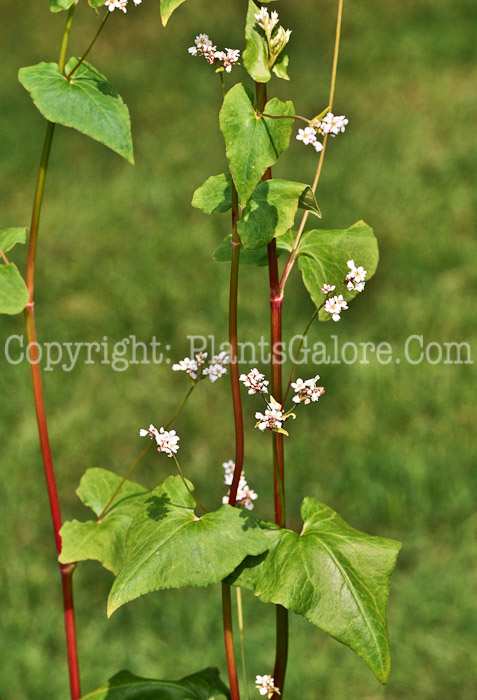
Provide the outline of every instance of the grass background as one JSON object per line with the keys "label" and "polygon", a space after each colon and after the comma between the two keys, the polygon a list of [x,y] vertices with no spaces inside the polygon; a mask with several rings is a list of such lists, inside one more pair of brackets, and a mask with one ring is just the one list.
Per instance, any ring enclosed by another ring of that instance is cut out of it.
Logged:
{"label": "grass background", "polygon": [[[212,334],[226,340],[228,267],[215,265],[210,256],[228,229],[227,217],[207,217],[190,206],[191,193],[209,176],[225,169],[223,145],[216,118],[221,99],[218,81],[203,61],[190,59],[186,50],[196,33],[207,31],[218,45],[244,48],[241,31],[245,2],[194,0],[180,8],[163,31],[157,2],[147,1],[124,16],[115,12],[90,59],[120,91],[131,111],[137,165],[132,168],[101,146],[67,129],[57,128],[43,212],[37,276],[37,318],[40,339],[62,341],[118,341],[130,334],[170,344],[173,361],[188,353],[187,334]],[[300,499],[309,493],[329,504],[357,529],[402,540],[403,548],[392,583],[389,620],[393,668],[388,686],[382,688],[359,658],[297,616],[291,616],[292,637],[287,696],[290,700],[410,700],[475,700],[475,647],[477,631],[476,567],[475,365],[380,364],[318,367],[328,394],[319,404],[302,413],[287,444],[290,523],[298,527]],[[425,342],[469,342],[476,354],[477,326],[473,305],[477,291],[475,226],[477,143],[475,136],[477,53],[472,27],[476,10],[471,0],[347,0],[345,10],[335,109],[349,117],[347,133],[331,143],[318,193],[326,227],[346,227],[361,217],[374,227],[382,250],[378,274],[339,324],[314,326],[311,341],[389,341],[400,356],[407,336],[422,335]],[[0,552],[0,694],[3,700],[68,697],[59,585],[26,364],[8,366],[2,353],[0,379],[2,442]],[[108,622],[104,608],[112,577],[93,562],[80,565],[75,577],[79,645],[84,692],[93,689],[122,667],[144,676],[177,678],[210,664],[224,669],[219,589],[156,592],[124,607]],[[45,375],[45,389],[64,518],[89,517],[73,492],[86,468],[99,465],[123,474],[141,448],[137,427],[166,420],[188,386],[166,366],[138,365],[121,374],[101,365],[80,366],[70,373],[55,371]],[[0,128],[2,226],[27,225],[45,124],[16,80],[18,67],[56,58],[65,16],[48,14],[47,4],[2,0],[3,23]],[[327,101],[336,6],[331,0],[291,2],[277,4],[283,25],[292,28],[290,84],[274,81],[269,92],[293,99],[298,113],[315,114]],[[178,421],[183,467],[211,506],[222,496],[221,463],[233,455],[233,430],[227,381],[201,387]],[[270,671],[273,659],[273,610],[245,593],[249,677]],[[243,336],[256,341],[269,326],[266,271],[244,268],[241,278],[240,322]],[[248,423],[246,470],[260,496],[256,512],[271,517],[269,442]],[[297,273],[292,276],[285,307],[285,327],[290,335],[301,332],[312,308]],[[296,144],[274,169],[277,176],[310,182],[316,163],[313,153]],[[80,1],[73,27],[71,54],[81,53],[98,24],[84,0]],[[152,487],[165,477],[170,464],[149,454],[137,478]],[[23,332],[22,317],[1,317],[1,339]],[[245,414],[257,410],[253,398],[245,397]],[[14,259],[23,266],[25,251],[15,251]]]}

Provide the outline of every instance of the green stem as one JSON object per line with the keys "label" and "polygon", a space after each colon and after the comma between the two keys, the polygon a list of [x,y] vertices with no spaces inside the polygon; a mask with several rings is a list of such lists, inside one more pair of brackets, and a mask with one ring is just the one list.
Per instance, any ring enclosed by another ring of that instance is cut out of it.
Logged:
{"label": "green stem", "polygon": [[[135,460],[124,476],[109,500],[95,521],[99,523],[109,509],[127,480],[144,457],[150,450],[154,443],[151,439],[151,441]],[[164,427],[168,429],[177,417],[186,403],[196,386],[196,383],[190,387],[187,393],[170,419]]]}
{"label": "green stem", "polygon": [[[335,90],[341,31],[343,4],[344,0],[338,0],[338,8],[334,49],[330,89],[329,100],[329,111],[332,111]],[[280,289],[283,292],[290,273],[295,263],[298,253],[298,246],[306,224],[310,212],[306,210],[303,215],[291,252],[280,281]],[[312,189],[315,194],[321,176],[328,139],[328,134],[325,134],[323,141],[323,147],[321,151],[315,176],[312,186]]]}
{"label": "green stem", "polygon": [[103,29],[108,18],[111,13],[108,9],[105,14],[102,21],[91,42],[86,50],[78,62],[72,70],[66,75],[66,79],[70,80],[73,75],[84,61],[87,57],[95,44]]}
{"label": "green stem", "polygon": [[248,685],[246,661],[245,651],[244,628],[244,624],[242,600],[242,595],[241,588],[237,586],[236,589],[237,611],[237,615],[239,631],[241,655],[243,684],[244,688],[245,700],[250,700],[248,689]]}
{"label": "green stem", "polygon": [[185,487],[193,499],[195,503],[199,508],[203,510],[204,513],[208,513],[208,511],[199,500],[189,486],[182,471],[179,463],[177,459],[174,454],[172,456],[179,474],[183,482]]}

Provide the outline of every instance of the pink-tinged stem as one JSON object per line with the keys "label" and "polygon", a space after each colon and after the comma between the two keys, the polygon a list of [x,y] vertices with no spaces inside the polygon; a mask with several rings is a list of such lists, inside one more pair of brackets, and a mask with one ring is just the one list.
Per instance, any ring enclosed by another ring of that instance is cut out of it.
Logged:
{"label": "pink-tinged stem", "polygon": [[[269,277],[271,320],[271,387],[272,395],[278,402],[282,403],[282,367],[280,361],[280,353],[282,338],[282,312],[283,294],[280,285],[276,239],[273,239],[267,248]],[[276,686],[280,689],[281,695],[276,694],[272,695],[275,700],[282,698],[288,657],[288,612],[284,607],[276,605],[276,652],[273,678]],[[273,432],[274,488],[274,498],[275,522],[284,528],[286,524],[284,450],[283,435]],[[257,83],[256,88],[258,104],[258,109],[263,113],[267,100],[266,85]],[[272,178],[271,167],[263,175],[263,180],[268,180]]]}
{"label": "pink-tinged stem", "polygon": [[[244,443],[243,420],[239,378],[238,351],[238,283],[241,241],[238,234],[237,225],[239,213],[237,189],[232,185],[232,254],[229,301],[229,334],[230,356],[230,371],[235,431],[235,468],[229,496],[229,504],[235,506],[238,487],[244,459]],[[229,585],[222,583],[222,605],[225,647],[231,696],[231,700],[240,700],[240,695],[233,637],[233,630],[231,600],[231,590]]]}

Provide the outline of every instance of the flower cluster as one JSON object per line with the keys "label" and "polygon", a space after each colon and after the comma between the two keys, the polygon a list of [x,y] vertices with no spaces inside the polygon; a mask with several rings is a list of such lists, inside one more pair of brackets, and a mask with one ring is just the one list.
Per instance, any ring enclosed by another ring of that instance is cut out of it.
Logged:
{"label": "flower cluster", "polygon": [[167,454],[167,456],[171,457],[178,451],[179,447],[178,442],[180,439],[176,434],[176,430],[167,431],[162,427],[158,430],[151,424],[148,429],[140,429],[139,434],[142,437],[147,436],[156,441],[157,446],[157,450],[159,453],[163,452]]}
{"label": "flower cluster", "polygon": [[348,124],[348,119],[343,115],[334,115],[329,111],[322,120],[315,119],[311,122],[311,126],[317,129],[322,135],[328,134],[334,137],[340,133],[344,133],[346,125]]}
{"label": "flower cluster", "polygon": [[262,6],[259,11],[254,17],[258,25],[265,33],[268,45],[269,55],[269,67],[272,68],[281,52],[290,40],[291,30],[286,30],[281,26],[277,26],[279,22],[278,14],[276,11],[272,11],[270,16],[267,8]]}
{"label": "flower cluster", "polygon": [[347,310],[348,308],[347,302],[343,298],[341,294],[327,299],[325,302],[324,311],[332,315],[332,319],[336,322],[340,320],[340,315],[343,310]]}
{"label": "flower cluster", "polygon": [[[236,496],[236,505],[242,505],[247,509],[251,511],[254,507],[253,501],[259,497],[248,485],[245,477],[245,473],[242,469]],[[232,459],[222,465],[225,471],[224,478],[224,484],[230,487],[232,484],[235,467],[236,466]],[[225,504],[229,504],[230,488],[229,489],[227,495],[223,497],[222,502]]]}
{"label": "flower cluster", "polygon": [[256,685],[256,689],[259,691],[260,695],[266,695],[269,699],[273,697],[274,693],[280,695],[280,691],[274,684],[275,682],[273,677],[269,675],[265,675],[263,676],[257,675],[255,683]]}
{"label": "flower cluster", "polygon": [[325,283],[321,289],[322,293],[326,295],[330,293],[336,289],[335,285],[330,285],[326,283]]}
{"label": "flower cluster", "polygon": [[257,420],[256,427],[263,431],[266,429],[277,431],[278,430],[282,430],[282,424],[291,414],[284,414],[282,405],[273,398],[273,396],[270,396],[270,400],[267,404],[267,408],[264,413],[258,412],[254,413]]}
{"label": "flower cluster", "polygon": [[304,129],[299,129],[298,136],[297,134],[296,139],[302,141],[306,145],[311,145],[315,148],[316,152],[320,152],[323,148],[323,144],[317,140],[317,130],[311,126],[309,126]]}
{"label": "flower cluster", "polygon": [[[108,9],[111,12],[118,9],[125,13],[127,12],[127,8],[128,0],[106,0],[104,4]],[[137,5],[141,4],[142,0],[133,0],[134,4]]]}
{"label": "flower cluster", "polygon": [[184,371],[190,376],[193,381],[198,381],[207,375],[212,383],[227,372],[225,365],[229,363],[229,357],[226,352],[222,352],[218,355],[213,356],[208,366],[201,370],[201,366],[204,365],[207,358],[207,353],[201,353],[196,354],[194,359],[187,357],[172,365],[172,371]]}
{"label": "flower cluster", "polygon": [[203,56],[210,65],[218,62],[222,63],[222,66],[225,71],[230,73],[234,64],[238,63],[240,56],[240,50],[227,48],[223,51],[217,51],[217,46],[214,45],[207,34],[200,34],[195,38],[194,45],[187,50],[192,56]]}
{"label": "flower cluster", "polygon": [[208,367],[203,370],[203,375],[207,375],[212,383],[216,381],[220,377],[224,375],[227,371],[225,367],[226,364],[229,364],[230,358],[228,354],[224,351],[216,355],[214,355],[211,360]]}
{"label": "flower cluster", "polygon": [[290,385],[295,390],[295,395],[292,400],[296,403],[303,403],[306,405],[312,402],[316,402],[325,392],[324,387],[316,386],[316,382],[321,378],[318,374],[316,376],[305,381],[300,378]]}
{"label": "flower cluster", "polygon": [[243,382],[244,386],[248,388],[248,394],[251,395],[258,393],[269,393],[267,388],[269,381],[265,379],[265,375],[259,372],[258,368],[254,368],[247,374],[240,374],[239,380]]}
{"label": "flower cluster", "polygon": [[364,280],[367,274],[367,272],[362,266],[356,267],[354,261],[355,260],[350,260],[346,263],[350,271],[349,271],[345,279],[346,287],[347,285],[348,290],[353,291],[354,290],[360,292],[364,290],[365,284]]}

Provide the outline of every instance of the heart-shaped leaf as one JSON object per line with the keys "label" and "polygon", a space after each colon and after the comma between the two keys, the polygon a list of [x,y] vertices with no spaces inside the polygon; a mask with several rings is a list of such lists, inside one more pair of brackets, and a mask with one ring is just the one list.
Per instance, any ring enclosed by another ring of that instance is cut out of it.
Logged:
{"label": "heart-shaped leaf", "polygon": [[256,520],[244,511],[225,505],[217,510],[198,517],[194,511],[195,502],[179,476],[170,477],[151,493],[134,519],[128,531],[126,560],[113,585],[108,599],[108,617],[122,605],[142,595],[161,589],[194,586],[207,586],[220,581],[230,574],[247,555],[263,553],[269,544]]}
{"label": "heart-shaped leaf", "polygon": [[385,684],[389,675],[390,661],[386,614],[390,578],[401,544],[393,540],[370,536],[351,527],[332,509],[312,498],[305,498],[302,507],[303,528],[300,534],[266,523],[261,524],[269,539],[269,551],[262,556],[246,559],[233,575],[229,577],[228,582],[251,589],[263,601],[278,604],[304,617],[321,629],[356,652],[368,665],[379,680]]}
{"label": "heart-shaped leaf", "polygon": [[0,313],[11,315],[19,313],[24,309],[28,302],[29,298],[29,294],[26,285],[15,264],[11,263],[7,264],[2,264],[0,258]]}
{"label": "heart-shaped leaf", "polygon": [[[34,66],[23,68],[19,70],[19,81],[31,95],[33,102],[44,117],[49,121],[73,128],[102,143],[133,164],[134,162],[129,112],[121,97],[102,74],[85,61],[79,67],[69,80],[60,72],[56,63],[40,63]],[[78,62],[77,58],[71,58],[65,67],[66,75],[73,71]]]}
{"label": "heart-shaped leaf", "polygon": [[17,243],[24,244],[26,240],[26,235],[29,229],[25,227],[13,227],[13,228],[0,229],[0,250],[5,253],[12,249]]}
{"label": "heart-shaped leaf", "polygon": [[195,191],[192,200],[192,205],[207,214],[218,213],[223,213],[227,211],[231,208],[232,192],[232,182],[229,174],[222,174],[209,177],[204,184]]}
{"label": "heart-shaped leaf", "polygon": [[[99,522],[93,520],[82,522],[75,520],[65,522],[61,528],[62,550],[59,559],[61,563],[69,563],[91,559],[99,561],[107,569],[117,575],[123,564],[125,553],[126,534],[133,519],[144,502],[149,492],[137,483],[126,481],[111,505]],[[93,510],[96,516],[100,515],[122,481],[121,477],[105,469],[93,468],[86,471],[81,480],[77,493],[82,502]]]}
{"label": "heart-shaped leaf", "polygon": [[[255,113],[252,98],[240,82],[229,90],[225,98],[220,114],[220,127],[226,143],[226,151],[231,174],[237,190],[240,203],[245,206],[248,199],[268,167],[274,164],[282,153],[288,148],[293,122],[291,118],[274,118],[260,117]],[[274,98],[266,104],[264,113],[274,116],[285,116],[294,114],[293,103]]]}
{"label": "heart-shaped leaf", "polygon": [[244,247],[250,249],[256,249],[268,244],[275,237],[279,237],[288,231],[293,225],[295,216],[299,206],[310,208],[316,215],[321,216],[314,194],[308,185],[280,179],[273,179],[260,182],[251,195],[238,224],[238,231]]}
{"label": "heart-shaped leaf", "polygon": [[218,670],[214,668],[207,668],[200,672],[186,677],[179,681],[172,681],[149,679],[138,677],[126,670],[121,671],[99,688],[83,696],[81,700],[215,700],[220,697],[229,698],[230,694],[226,686],[221,681]]}
{"label": "heart-shaped leaf", "polygon": [[[362,266],[367,270],[366,283],[376,272],[379,256],[377,241],[371,228],[364,221],[359,221],[347,229],[329,230],[313,230],[305,232],[301,239],[298,250],[298,265],[302,273],[304,283],[313,301],[317,307],[323,303],[324,297],[321,290],[324,283],[341,286],[348,271],[347,261],[353,259],[357,266]],[[356,296],[357,292],[344,289],[339,291],[347,301]],[[321,320],[329,320],[330,315],[321,310],[319,316]],[[292,245],[291,238],[284,239],[290,250]]]}

